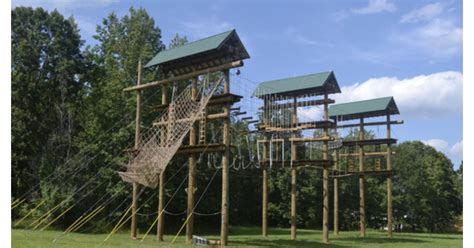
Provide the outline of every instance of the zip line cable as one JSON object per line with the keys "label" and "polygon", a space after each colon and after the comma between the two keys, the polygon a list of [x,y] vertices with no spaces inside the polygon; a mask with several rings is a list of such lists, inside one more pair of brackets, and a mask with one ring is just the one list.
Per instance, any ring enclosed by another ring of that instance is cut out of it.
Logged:
{"label": "zip line cable", "polygon": [[[97,153],[88,163],[82,164],[83,165],[75,168],[73,167],[67,167],[65,170],[58,174],[52,173],[50,175],[43,179],[43,182],[48,179],[54,175],[57,175],[51,179],[51,181],[58,177],[63,173],[67,172],[68,168],[72,168],[72,171],[77,170],[75,169],[80,170],[84,168],[91,161],[100,154],[101,151],[105,150],[104,148],[98,152]],[[117,126],[133,114],[132,112],[128,112],[122,119],[118,121],[111,127],[104,132],[96,138],[93,142],[94,143],[104,136],[110,132]],[[28,191],[22,194],[21,196],[17,197],[17,200],[22,198],[34,191],[41,183],[42,182],[40,182],[35,185]],[[74,160],[78,157],[79,157],[82,152],[83,151],[81,151],[68,160],[63,164],[63,166]],[[152,95],[148,97],[142,102],[143,104],[147,102],[155,96],[159,91],[159,89],[152,94]],[[105,144],[106,141],[109,141],[109,144],[112,139],[108,139],[100,144],[99,145]],[[128,125],[135,123],[135,120],[128,124]],[[81,160],[79,160],[79,163],[81,163]]]}

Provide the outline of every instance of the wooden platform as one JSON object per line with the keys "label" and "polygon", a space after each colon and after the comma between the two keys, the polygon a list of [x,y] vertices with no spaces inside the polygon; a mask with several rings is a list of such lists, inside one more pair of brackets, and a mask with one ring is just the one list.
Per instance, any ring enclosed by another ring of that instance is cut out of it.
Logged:
{"label": "wooden platform", "polygon": [[356,172],[334,171],[335,174],[334,175],[330,175],[330,177],[335,178],[341,178],[346,177],[363,175],[366,176],[381,176],[379,175],[385,176],[389,176],[393,175],[394,171],[392,170],[369,170],[371,171],[366,171],[360,172],[356,171]]}
{"label": "wooden platform", "polygon": [[391,144],[395,144],[397,143],[397,139],[393,139],[393,138],[391,139],[375,139],[359,141],[358,140],[352,141],[344,141],[342,142],[342,146],[348,147],[353,146],[357,146],[376,145]]}
{"label": "wooden platform", "polygon": [[[177,154],[189,154],[198,153],[196,154],[202,153],[225,152],[225,145],[220,143],[215,143],[217,144],[207,144],[187,145],[183,145],[178,149]],[[124,149],[123,151],[126,153],[137,153],[138,150],[134,149]],[[235,148],[231,144],[230,149]]]}
{"label": "wooden platform", "polygon": [[255,124],[259,132],[287,132],[303,130],[318,129],[329,128],[333,128],[335,124],[334,123],[334,122],[327,120],[329,121],[304,122],[301,122],[296,125],[278,126],[266,126],[262,123]]}
{"label": "wooden platform", "polygon": [[[243,97],[239,95],[229,93],[227,94],[223,94],[215,95],[211,97],[207,106],[213,106],[225,104],[232,104],[240,101]],[[162,105],[158,105],[153,108],[156,111],[162,111],[168,108],[170,104],[160,104]],[[199,101],[199,99],[196,100]]]}
{"label": "wooden platform", "polygon": [[[308,167],[323,168],[326,166],[332,166],[335,162],[331,160],[296,160],[298,161],[293,161],[293,167]],[[276,167],[289,168],[291,167],[291,162],[290,160],[284,161],[277,160],[273,160],[272,163],[272,167]],[[270,161],[268,160],[264,160],[266,161],[260,161],[260,165],[264,166],[268,166],[270,165]]]}

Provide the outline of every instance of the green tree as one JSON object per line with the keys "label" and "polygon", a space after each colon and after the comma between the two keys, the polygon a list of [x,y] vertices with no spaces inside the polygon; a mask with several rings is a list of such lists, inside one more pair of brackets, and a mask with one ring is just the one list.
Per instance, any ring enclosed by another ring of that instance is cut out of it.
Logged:
{"label": "green tree", "polygon": [[399,145],[396,149],[396,155],[394,158],[394,168],[397,172],[394,178],[394,207],[395,211],[394,216],[400,221],[405,221],[412,226],[414,231],[418,228],[426,228],[431,232],[446,230],[450,228],[458,215],[462,212],[462,193],[458,191],[456,187],[455,174],[452,163],[445,155],[431,147],[424,144],[418,141],[412,142],[405,142]]}
{"label": "green tree", "polygon": [[83,60],[80,49],[82,44],[79,33],[73,18],[66,19],[56,10],[49,13],[41,8],[33,9],[29,7],[18,7],[12,10],[12,30],[11,35],[12,43],[12,64],[11,68],[12,80],[12,194],[16,198],[31,189],[44,178],[53,173],[58,173],[57,166],[68,160],[74,152],[73,145],[74,137],[78,131],[77,116],[82,87],[79,77],[84,71]]}

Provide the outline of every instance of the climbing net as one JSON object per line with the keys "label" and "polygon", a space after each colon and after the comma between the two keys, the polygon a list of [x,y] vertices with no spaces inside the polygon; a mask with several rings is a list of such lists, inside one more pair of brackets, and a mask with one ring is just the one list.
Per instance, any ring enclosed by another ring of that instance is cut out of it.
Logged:
{"label": "climbing net", "polygon": [[[156,119],[151,127],[147,128],[141,135],[140,144],[134,156],[126,166],[127,170],[119,173],[123,181],[131,183],[138,183],[151,188],[156,188],[159,181],[159,175],[166,167],[181,145],[185,137],[197,120],[204,118],[203,113],[211,97],[221,83],[224,79],[223,75],[214,83],[209,83],[209,75],[201,81],[199,89],[195,96],[191,85],[184,89],[178,96],[174,97],[175,89],[173,92],[173,98],[167,110],[164,111],[161,116]],[[195,101],[195,97],[199,99]]]}

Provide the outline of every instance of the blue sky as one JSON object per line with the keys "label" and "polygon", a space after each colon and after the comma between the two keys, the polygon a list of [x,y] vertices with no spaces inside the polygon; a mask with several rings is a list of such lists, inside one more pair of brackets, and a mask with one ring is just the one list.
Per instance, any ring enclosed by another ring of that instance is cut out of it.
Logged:
{"label": "blue sky", "polygon": [[[162,31],[163,41],[166,45],[176,33],[186,36],[191,41],[235,28],[251,56],[241,71],[243,77],[250,80],[238,80],[239,85],[234,87],[236,92],[246,96],[252,91],[257,82],[330,70],[334,71],[344,93],[333,97],[339,102],[358,100],[393,95],[402,114],[396,118],[405,120],[405,124],[395,126],[393,135],[400,140],[421,140],[444,152],[453,162],[457,168],[462,158],[462,75],[462,1],[361,0],[357,1],[311,0],[293,1],[248,1],[133,1],[107,0],[90,1],[68,0],[14,0],[11,8],[21,5],[41,7],[51,10],[56,8],[66,16],[73,15],[78,23],[82,37],[89,44],[94,44],[93,35],[97,24],[109,13],[113,11],[122,16],[127,13],[130,6],[146,8]],[[252,100],[244,102],[241,106],[250,108],[257,104]],[[316,115],[321,113],[302,110],[301,114]],[[386,132],[381,128],[373,130],[383,136]]]}

